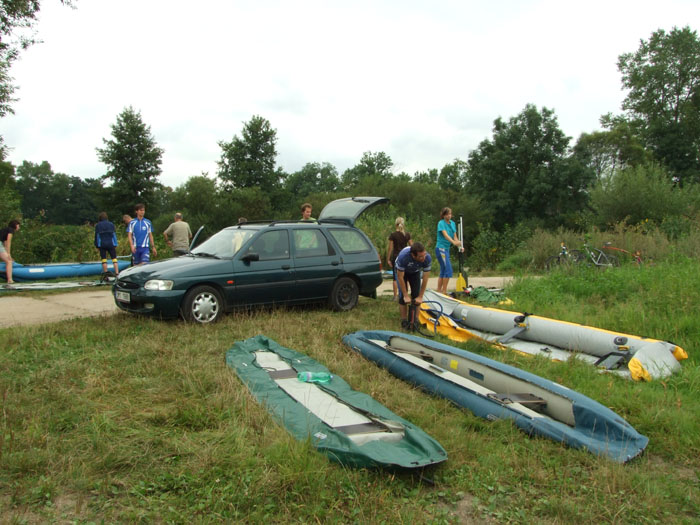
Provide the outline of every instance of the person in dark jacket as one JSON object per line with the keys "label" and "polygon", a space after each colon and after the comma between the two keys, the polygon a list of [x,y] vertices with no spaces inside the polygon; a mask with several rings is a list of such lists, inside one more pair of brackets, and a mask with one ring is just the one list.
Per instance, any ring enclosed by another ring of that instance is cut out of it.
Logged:
{"label": "person in dark jacket", "polygon": [[95,227],[95,237],[94,244],[99,250],[102,264],[103,272],[107,274],[108,268],[106,255],[109,254],[112,260],[115,275],[118,275],[119,271],[118,262],[116,252],[116,248],[118,244],[115,225],[109,220],[106,212],[101,212],[98,218],[99,220]]}

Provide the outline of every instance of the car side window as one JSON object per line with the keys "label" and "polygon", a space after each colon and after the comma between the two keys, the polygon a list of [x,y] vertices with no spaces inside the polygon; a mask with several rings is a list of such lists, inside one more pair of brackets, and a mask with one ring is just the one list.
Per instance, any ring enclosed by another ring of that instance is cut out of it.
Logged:
{"label": "car side window", "polygon": [[297,258],[335,255],[335,251],[330,244],[321,231],[317,229],[295,229],[292,234],[294,239],[295,255]]}
{"label": "car side window", "polygon": [[258,253],[260,261],[270,260],[285,259],[289,259],[289,238],[287,230],[275,230],[273,231],[263,232],[252,244],[248,251]]}
{"label": "car side window", "polygon": [[357,253],[368,252],[372,250],[372,246],[367,241],[359,231],[352,229],[330,229],[331,234],[344,253]]}

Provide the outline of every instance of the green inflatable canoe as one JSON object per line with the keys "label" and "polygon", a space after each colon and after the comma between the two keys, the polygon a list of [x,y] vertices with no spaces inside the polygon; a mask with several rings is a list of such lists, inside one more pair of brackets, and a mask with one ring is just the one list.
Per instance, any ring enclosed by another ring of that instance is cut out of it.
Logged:
{"label": "green inflatable canoe", "polygon": [[448,455],[439,443],[416,426],[398,416],[369,396],[354,390],[340,377],[335,376],[326,384],[299,381],[297,374],[301,372],[330,372],[327,368],[305,355],[284,347],[264,336],[260,335],[237,343],[226,353],[226,361],[259,402],[298,440],[310,439],[313,446],[332,460],[351,467],[419,469],[445,461]]}

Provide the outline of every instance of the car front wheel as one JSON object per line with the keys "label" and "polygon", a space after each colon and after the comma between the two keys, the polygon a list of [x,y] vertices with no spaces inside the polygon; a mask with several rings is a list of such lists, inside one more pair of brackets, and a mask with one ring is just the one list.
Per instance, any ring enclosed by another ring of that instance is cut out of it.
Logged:
{"label": "car front wheel", "polygon": [[204,324],[214,322],[220,319],[223,314],[223,301],[220,293],[215,289],[209,286],[198,286],[189,291],[185,297],[182,308],[182,315],[185,320]]}
{"label": "car front wheel", "polygon": [[336,311],[348,311],[354,308],[358,304],[359,290],[357,284],[352,278],[346,277],[342,277],[335,282],[330,295],[329,300],[331,308]]}

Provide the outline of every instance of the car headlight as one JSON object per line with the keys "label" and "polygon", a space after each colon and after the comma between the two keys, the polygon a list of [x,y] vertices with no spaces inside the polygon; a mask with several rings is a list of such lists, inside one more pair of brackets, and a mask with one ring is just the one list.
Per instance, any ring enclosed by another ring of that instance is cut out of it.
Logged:
{"label": "car headlight", "polygon": [[157,280],[150,280],[145,283],[144,288],[147,290],[164,291],[171,290],[173,286],[173,280],[161,280],[155,279]]}

